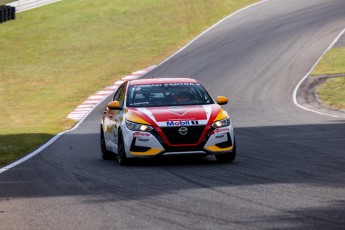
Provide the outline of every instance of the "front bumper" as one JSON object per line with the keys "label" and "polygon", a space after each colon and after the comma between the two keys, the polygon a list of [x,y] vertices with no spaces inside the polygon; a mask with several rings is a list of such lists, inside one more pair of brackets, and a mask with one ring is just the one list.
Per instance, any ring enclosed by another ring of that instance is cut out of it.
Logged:
{"label": "front bumper", "polygon": [[[162,155],[200,154],[201,155],[212,155],[221,153],[230,152],[233,150],[234,136],[234,131],[232,125],[229,126],[207,131],[203,138],[199,134],[201,140],[195,142],[195,137],[191,138],[194,143],[188,143],[188,140],[176,136],[177,134],[172,138],[169,139],[175,144],[167,143],[167,139],[165,135],[163,139],[162,131],[160,134],[156,131],[146,132],[134,131],[127,129],[124,136],[125,142],[125,148],[127,157],[152,157]],[[198,130],[202,132],[205,130]]]}

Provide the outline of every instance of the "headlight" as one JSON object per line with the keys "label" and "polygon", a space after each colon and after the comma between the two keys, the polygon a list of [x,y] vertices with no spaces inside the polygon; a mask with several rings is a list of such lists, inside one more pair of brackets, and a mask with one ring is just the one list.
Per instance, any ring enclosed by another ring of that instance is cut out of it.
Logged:
{"label": "headlight", "polygon": [[214,122],[212,125],[213,128],[219,128],[227,126],[229,126],[231,122],[229,116],[228,118]]}
{"label": "headlight", "polygon": [[148,132],[152,130],[153,128],[151,126],[142,124],[135,123],[128,121],[126,121],[126,127],[131,130],[135,131],[139,131]]}

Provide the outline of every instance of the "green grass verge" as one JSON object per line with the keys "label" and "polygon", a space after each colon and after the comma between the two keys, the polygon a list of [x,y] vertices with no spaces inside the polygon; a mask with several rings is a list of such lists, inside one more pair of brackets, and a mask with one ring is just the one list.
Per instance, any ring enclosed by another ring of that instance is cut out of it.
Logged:
{"label": "green grass verge", "polygon": [[3,5],[13,2],[17,1],[15,0],[0,0],[0,5]]}
{"label": "green grass verge", "polygon": [[[324,103],[332,107],[345,110],[345,78],[341,77],[342,78],[330,79],[326,80],[326,82],[320,86],[317,90],[319,97]],[[316,67],[312,73],[312,75],[322,75],[341,74],[345,74],[345,47],[341,47],[339,48],[333,48],[327,52],[320,62]]]}
{"label": "green grass verge", "polygon": [[55,134],[72,126],[74,122],[65,118],[67,114],[90,95],[129,73],[158,63],[201,32],[227,15],[258,0],[195,0],[191,1],[179,0],[119,0],[115,1],[101,0],[67,0],[17,14],[17,19],[0,25],[0,101],[2,110],[0,114],[0,164],[3,165],[16,159],[32,150]]}
{"label": "green grass verge", "polygon": [[333,48],[329,50],[326,54],[321,60],[313,71],[311,75],[316,75],[337,74],[344,74],[345,72],[345,47],[342,47],[338,48]]}
{"label": "green grass verge", "polygon": [[0,135],[0,148],[1,152],[0,161],[0,165],[5,163],[10,162],[27,152],[29,150],[33,150],[42,144],[42,140],[46,140],[51,138],[54,136],[52,135],[41,133],[26,133],[28,134],[22,133],[24,134],[14,134]]}
{"label": "green grass verge", "polygon": [[326,81],[326,82],[318,87],[317,92],[321,100],[328,105],[335,108],[345,110],[345,77],[341,77],[337,78],[331,78],[327,80]]}

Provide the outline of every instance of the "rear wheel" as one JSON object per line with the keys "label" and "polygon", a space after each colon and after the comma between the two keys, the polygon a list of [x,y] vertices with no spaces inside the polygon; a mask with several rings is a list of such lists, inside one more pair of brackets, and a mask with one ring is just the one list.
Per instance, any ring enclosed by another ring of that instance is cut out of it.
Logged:
{"label": "rear wheel", "polygon": [[113,159],[114,156],[112,152],[109,151],[106,147],[106,146],[103,130],[101,126],[100,135],[100,144],[102,157],[104,160],[108,160]]}
{"label": "rear wheel", "polygon": [[122,134],[123,133],[119,132],[118,143],[118,151],[117,158],[120,165],[127,165],[129,163],[129,159],[127,157],[125,152],[125,148]]}
{"label": "rear wheel", "polygon": [[224,154],[219,154],[215,155],[216,158],[218,162],[223,163],[228,163],[234,161],[236,157],[236,144],[234,144],[232,152],[222,153]]}

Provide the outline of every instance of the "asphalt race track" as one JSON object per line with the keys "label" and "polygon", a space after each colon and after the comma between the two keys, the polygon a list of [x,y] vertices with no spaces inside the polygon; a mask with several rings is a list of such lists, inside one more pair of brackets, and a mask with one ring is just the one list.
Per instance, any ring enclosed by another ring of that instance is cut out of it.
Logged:
{"label": "asphalt race track", "polygon": [[233,164],[220,164],[212,157],[202,158],[188,157],[168,158],[152,161],[144,160],[127,167],[120,166],[114,161],[103,161],[100,156],[99,139],[99,128],[100,116],[103,105],[94,110],[75,131],[67,133],[35,157],[12,169],[0,174],[0,229],[306,229],[345,229],[345,120],[321,115],[303,110],[293,103],[292,95],[296,85],[307,73],[321,55],[345,27],[345,0],[270,0],[234,15],[206,33],[185,49],[144,77],[192,76],[202,82],[210,91],[213,96],[224,95],[230,97],[230,103],[225,107],[231,112],[237,135],[238,157]]}

